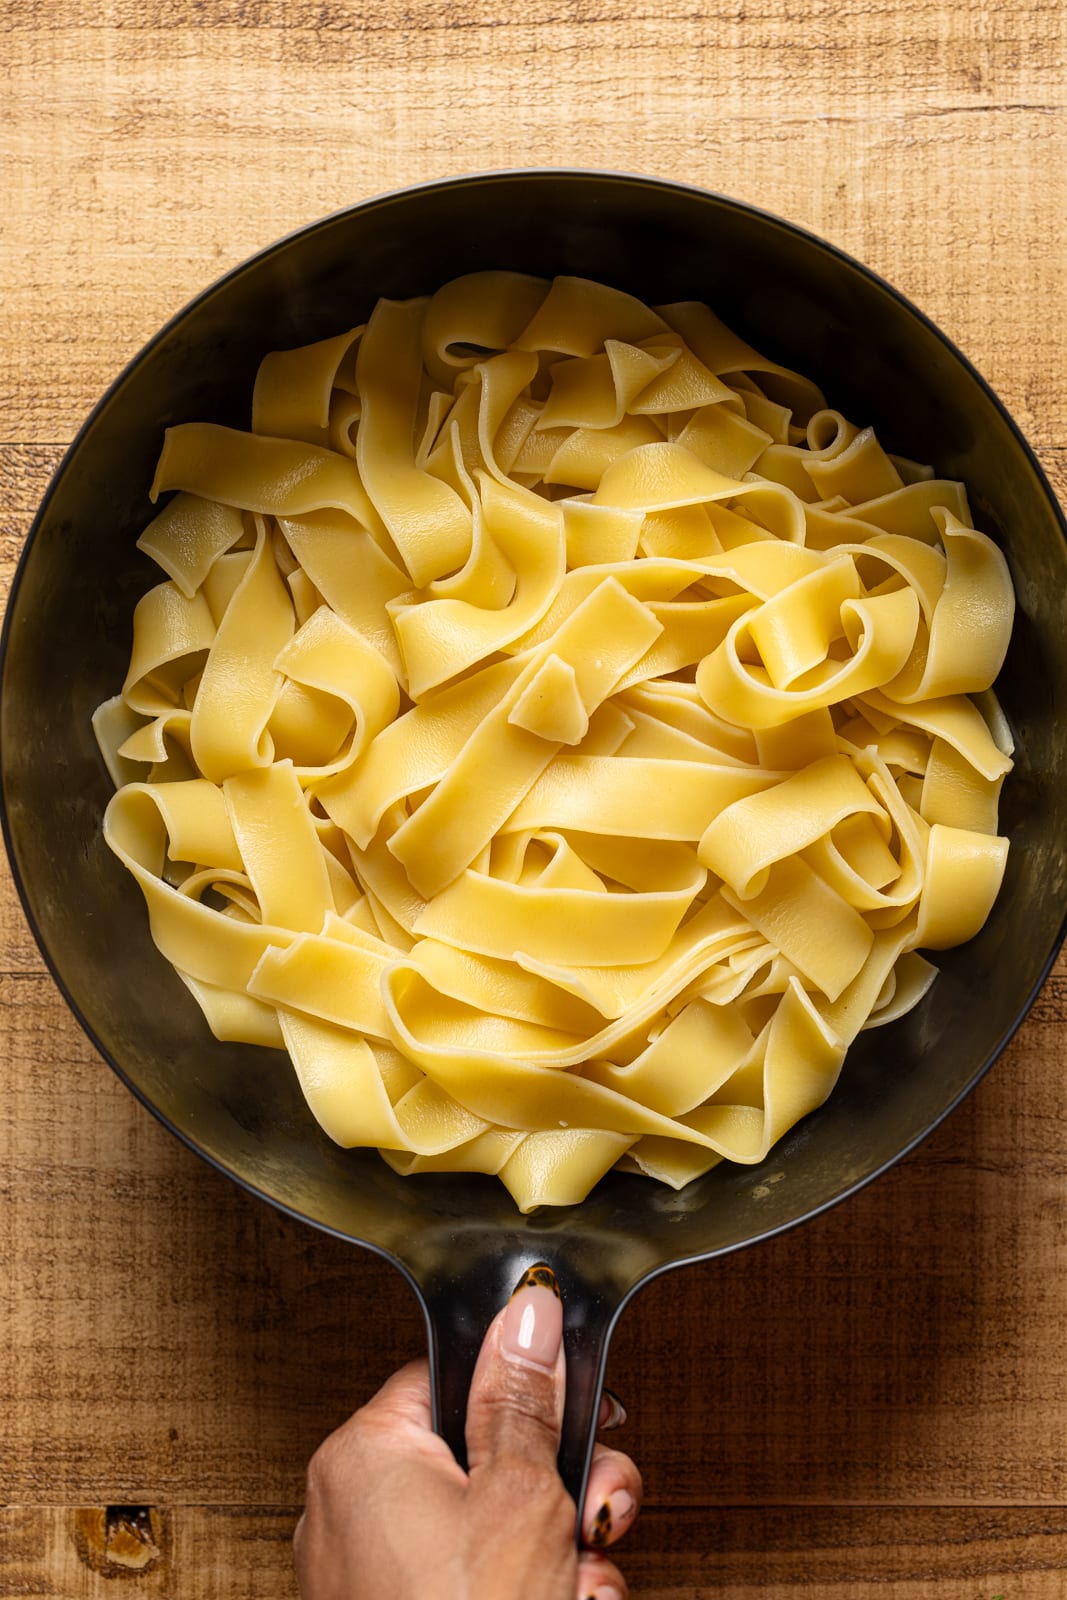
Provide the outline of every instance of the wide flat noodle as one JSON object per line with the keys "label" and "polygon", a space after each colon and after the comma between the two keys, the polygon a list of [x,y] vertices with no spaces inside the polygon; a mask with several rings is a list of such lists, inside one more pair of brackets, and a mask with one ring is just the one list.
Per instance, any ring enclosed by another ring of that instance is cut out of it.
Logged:
{"label": "wide flat noodle", "polygon": [[166,431],[152,494],[173,491],[137,542],[165,575],[137,604],[127,680],[93,721],[116,790],[104,836],[144,892],[152,935],[219,1037],[287,1051],[313,1114],[338,1144],[376,1147],[399,1174],[474,1172],[497,1176],[521,1208],[577,1204],[613,1165],[679,1188],[722,1160],[754,1163],[832,1091],[852,1040],[920,1004],[936,973],[921,954],[973,938],[992,911],[1008,855],[997,813],[1012,740],[991,688],[1009,643],[1014,601],[1004,556],[972,523],[965,488],[884,450],[872,430],[831,409],[813,382],[753,349],[696,302],[651,309],[616,286],[479,271],[418,300],[378,302],[367,324],[261,362],[248,431],[188,421]]}

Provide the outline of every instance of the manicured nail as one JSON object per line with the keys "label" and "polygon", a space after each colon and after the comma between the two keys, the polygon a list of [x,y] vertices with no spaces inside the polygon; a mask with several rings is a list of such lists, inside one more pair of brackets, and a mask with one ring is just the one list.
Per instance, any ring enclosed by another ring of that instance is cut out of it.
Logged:
{"label": "manicured nail", "polygon": [[623,1532],[632,1520],[636,1511],[636,1502],[627,1490],[620,1489],[613,1492],[597,1511],[586,1535],[586,1543],[595,1548],[603,1548]]}
{"label": "manicured nail", "polygon": [[598,1428],[603,1431],[608,1431],[622,1426],[627,1420],[627,1412],[620,1399],[612,1391],[605,1389],[602,1394],[598,1416]]}
{"label": "manicured nail", "polygon": [[557,1299],[561,1298],[558,1281],[553,1270],[546,1263],[535,1263],[524,1272],[513,1291],[512,1298],[524,1289],[531,1287],[541,1287],[549,1290],[555,1295]]}
{"label": "manicured nail", "polygon": [[512,1358],[554,1371],[562,1339],[562,1308],[558,1284],[552,1270],[544,1264],[535,1264],[524,1273],[511,1297],[502,1321],[501,1344],[504,1353]]}

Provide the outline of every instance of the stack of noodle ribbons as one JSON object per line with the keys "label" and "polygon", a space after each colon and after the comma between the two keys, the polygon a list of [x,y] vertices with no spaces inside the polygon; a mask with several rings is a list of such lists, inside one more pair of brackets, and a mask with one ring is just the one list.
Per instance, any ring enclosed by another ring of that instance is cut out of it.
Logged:
{"label": "stack of noodle ribbons", "polygon": [[137,604],[129,676],[95,721],[118,790],[106,812],[105,837],[143,889],[155,942],[196,998],[216,1036],[287,1049],[315,1117],[341,1145],[376,1146],[395,1170],[497,1173],[521,1208],[578,1202],[614,1164],[680,1187],[722,1158],[751,1164],[829,1094],[857,1031],[898,1017],[922,997],[935,971],[917,952],[967,941],[985,922],[1002,878],[1008,841],[997,835],[998,796],[1012,748],[991,688],[1009,640],[1014,596],[1001,552],[971,524],[964,487],[896,456],[828,406],[814,384],[756,353],[700,303],[648,306],[588,280],[487,272],[452,281],[430,298],[379,302],[365,326],[261,362],[248,432],[196,421],[168,429],[152,492],[175,491],[138,542],[168,576]]}

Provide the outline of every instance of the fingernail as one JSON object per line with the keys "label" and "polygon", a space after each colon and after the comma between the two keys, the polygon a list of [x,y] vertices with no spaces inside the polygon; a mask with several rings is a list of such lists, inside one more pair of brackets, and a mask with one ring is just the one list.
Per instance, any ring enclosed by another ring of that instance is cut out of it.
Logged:
{"label": "fingernail", "polygon": [[598,1429],[606,1431],[621,1427],[627,1420],[627,1412],[622,1402],[612,1391],[605,1389],[602,1394],[598,1416]]}
{"label": "fingernail", "polygon": [[625,1529],[633,1519],[636,1509],[636,1502],[627,1490],[620,1489],[613,1492],[597,1511],[586,1535],[587,1544],[595,1548],[603,1548]]}
{"label": "fingernail", "polygon": [[553,1270],[546,1263],[535,1263],[524,1272],[513,1291],[512,1298],[525,1288],[534,1287],[541,1287],[549,1290],[559,1299],[561,1298],[558,1281]]}
{"label": "fingernail", "polygon": [[530,1363],[552,1371],[555,1367],[562,1341],[562,1308],[558,1284],[552,1270],[544,1264],[535,1264],[524,1273],[511,1297],[502,1320],[501,1345],[504,1353],[512,1358]]}

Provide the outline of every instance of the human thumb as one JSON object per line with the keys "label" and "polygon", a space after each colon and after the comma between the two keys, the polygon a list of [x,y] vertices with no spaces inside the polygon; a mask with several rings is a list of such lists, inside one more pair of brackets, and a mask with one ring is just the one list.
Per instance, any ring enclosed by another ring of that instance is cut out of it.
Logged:
{"label": "human thumb", "polygon": [[509,1302],[489,1327],[475,1368],[468,1405],[466,1428],[469,1471],[473,1477],[491,1465],[498,1473],[510,1459],[530,1468],[555,1472],[563,1409],[565,1381],[562,1341],[562,1306],[556,1277],[548,1266],[538,1263],[524,1272]]}

